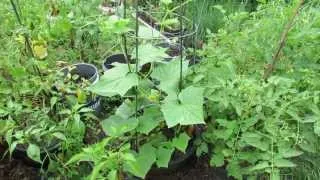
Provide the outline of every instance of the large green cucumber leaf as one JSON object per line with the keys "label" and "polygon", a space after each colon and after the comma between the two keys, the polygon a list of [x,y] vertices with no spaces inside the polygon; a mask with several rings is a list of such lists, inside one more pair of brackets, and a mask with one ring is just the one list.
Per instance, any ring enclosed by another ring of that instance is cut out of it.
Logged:
{"label": "large green cucumber leaf", "polygon": [[161,107],[161,111],[163,112],[165,120],[169,128],[179,124],[183,125],[204,124],[203,101],[203,93],[204,89],[191,86],[185,89],[179,94],[178,99],[175,99],[167,98],[164,103]]}
{"label": "large green cucumber leaf", "polygon": [[171,157],[175,149],[171,147],[167,148],[169,147],[159,147],[158,149],[157,147],[156,155],[157,153],[157,158],[156,163],[158,167],[168,168],[169,163],[171,159]]}
{"label": "large green cucumber leaf", "polygon": [[159,107],[152,107],[144,109],[144,111],[143,115],[138,118],[139,120],[139,126],[137,127],[137,131],[144,134],[148,135],[151,131],[159,125],[159,123],[163,117]]}
{"label": "large green cucumber leaf", "polygon": [[102,121],[101,123],[104,131],[107,135],[113,137],[117,137],[122,135],[135,129],[138,125],[138,119],[134,118],[136,117],[126,119],[121,117],[122,116],[114,115],[112,116],[111,116],[107,119]]}
{"label": "large green cucumber leaf", "polygon": [[[179,89],[180,75],[180,61],[178,60],[172,60],[171,62],[164,64],[157,64],[157,65],[151,75],[151,77],[160,81],[160,83],[159,88],[167,93],[169,98],[175,98],[177,95]],[[182,66],[182,76],[185,77],[188,68],[188,64],[187,61],[183,61]]]}
{"label": "large green cucumber leaf", "polygon": [[128,90],[135,86],[137,86],[139,81],[138,74],[129,72],[128,65],[124,64],[114,63],[114,67],[105,72],[98,82],[89,87],[88,90],[96,94],[103,96],[109,97],[117,95],[124,96]]}
{"label": "large green cucumber leaf", "polygon": [[[144,44],[138,47],[139,52],[138,50],[139,65],[141,66],[148,63],[156,62],[160,62],[164,60],[164,58],[168,57],[169,56],[165,53],[166,49],[165,48],[161,48],[153,46],[152,44],[148,43],[149,44]],[[133,53],[133,57],[136,57],[136,52],[134,49]]]}
{"label": "large green cucumber leaf", "polygon": [[180,151],[184,153],[185,153],[186,150],[188,146],[189,140],[191,139],[186,133],[182,133],[177,137],[175,137],[172,141],[172,145]]}
{"label": "large green cucumber leaf", "polygon": [[133,175],[144,179],[146,175],[151,168],[154,163],[155,163],[156,159],[156,149],[150,144],[146,144],[142,146],[141,146],[139,150],[139,152],[136,156],[136,161],[129,161],[125,162],[124,167],[125,170],[133,174]]}

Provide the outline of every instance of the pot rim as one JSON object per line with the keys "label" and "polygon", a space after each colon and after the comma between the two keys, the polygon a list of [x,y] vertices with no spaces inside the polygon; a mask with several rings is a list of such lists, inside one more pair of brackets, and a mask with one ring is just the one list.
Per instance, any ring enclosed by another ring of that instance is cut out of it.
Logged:
{"label": "pot rim", "polygon": [[[47,152],[44,149],[47,149],[48,151],[48,152],[52,152],[59,148],[61,144],[62,143],[58,140],[54,140],[53,143],[46,148],[40,147],[40,154],[43,154]],[[17,150],[21,152],[26,153],[27,150],[28,149],[23,146],[24,145],[26,144],[17,144],[17,147],[16,145],[15,150]]]}
{"label": "pot rim", "polygon": [[76,66],[74,67],[81,66],[89,66],[89,67],[94,69],[95,72],[88,80],[92,82],[92,84],[96,84],[99,80],[99,72],[96,66],[92,64],[86,63],[74,63],[76,64],[69,65],[61,69],[60,68],[60,72],[62,72],[66,69],[68,70],[69,67]]}

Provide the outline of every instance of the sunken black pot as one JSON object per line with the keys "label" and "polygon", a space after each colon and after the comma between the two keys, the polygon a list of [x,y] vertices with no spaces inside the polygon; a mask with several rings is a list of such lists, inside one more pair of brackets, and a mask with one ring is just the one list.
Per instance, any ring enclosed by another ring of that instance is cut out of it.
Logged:
{"label": "sunken black pot", "polygon": [[[120,54],[115,54],[110,56],[106,58],[102,65],[103,70],[106,71],[113,68],[114,66],[111,64],[118,62],[116,63],[127,64],[126,57],[125,59],[125,54],[118,53]],[[131,57],[132,56],[128,55],[128,60],[131,61]]]}
{"label": "sunken black pot", "polygon": [[182,30],[178,29],[175,29],[165,28],[163,32],[162,33],[163,35],[169,38],[176,38],[181,36],[181,33],[183,37],[186,33],[187,32],[186,29],[180,29]]}
{"label": "sunken black pot", "polygon": [[202,57],[196,56],[187,56],[187,58],[189,62],[189,67],[192,66],[193,66],[200,63],[202,59],[200,58]]}
{"label": "sunken black pot", "polygon": [[26,146],[19,144],[18,144],[13,152],[13,157],[17,159],[21,159],[24,163],[30,166],[37,168],[41,168],[41,167],[45,169],[48,167],[49,162],[49,158],[47,152],[50,153],[57,153],[59,150],[60,146],[60,142],[57,140],[56,140],[47,147],[46,146],[46,151],[44,148],[40,148],[40,158],[43,163],[44,164],[38,163],[40,162],[35,161],[28,157],[27,152],[27,146]]}
{"label": "sunken black pot", "polygon": [[[104,71],[107,71],[113,68],[114,66],[111,64],[116,63],[127,64],[127,62],[125,58],[125,54],[116,54],[112,55],[106,58],[107,59],[103,62],[102,67]],[[146,73],[144,72],[148,72],[150,68],[150,64],[146,64],[141,67],[141,72]],[[134,63],[135,62],[132,58],[131,60],[131,55],[128,55],[128,60],[130,63]]]}
{"label": "sunken black pot", "polygon": [[[99,79],[99,75],[98,70],[94,65],[85,63],[77,63],[79,64],[75,64],[70,67],[63,68],[61,71],[63,72],[66,77],[68,73],[69,73],[73,75],[76,74],[85,79],[91,82],[91,84],[93,84],[97,83]],[[95,97],[89,100],[88,101],[83,107],[90,108],[94,110],[96,114],[100,114],[101,112],[102,107],[101,104],[101,99],[99,96],[95,96]]]}
{"label": "sunken black pot", "polygon": [[155,167],[150,169],[149,175],[165,174],[168,173],[175,171],[180,168],[184,167],[187,163],[188,161],[192,160],[195,154],[196,150],[196,146],[194,144],[195,139],[200,136],[203,130],[203,128],[204,127],[195,125],[194,127],[194,131],[192,139],[190,140],[187,148],[185,153],[182,153],[177,151],[176,150],[172,156],[172,158],[168,165],[168,168],[159,168]]}
{"label": "sunken black pot", "polygon": [[159,43],[155,45],[155,47],[164,48],[168,49],[166,50],[166,54],[170,55],[169,56],[169,57],[163,59],[168,62],[180,56],[181,55],[181,51],[184,51],[184,46],[180,47],[180,45],[166,42],[161,42],[163,43]]}

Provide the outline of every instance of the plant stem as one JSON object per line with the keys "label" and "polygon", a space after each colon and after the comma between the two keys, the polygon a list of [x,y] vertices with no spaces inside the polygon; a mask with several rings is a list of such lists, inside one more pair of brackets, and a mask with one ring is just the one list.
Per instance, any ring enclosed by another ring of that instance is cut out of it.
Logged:
{"label": "plant stem", "polygon": [[268,79],[271,75],[280,56],[280,54],[285,45],[287,38],[289,32],[293,26],[295,18],[297,17],[302,6],[304,2],[304,0],[300,0],[297,6],[294,10],[292,15],[284,29],[283,34],[282,32],[281,38],[275,53],[273,56],[272,61],[266,68],[264,73],[263,78],[266,82]]}
{"label": "plant stem", "polygon": [[126,63],[127,63],[129,72],[132,72],[131,65],[130,67],[130,62],[128,58],[128,54],[127,45],[126,37],[123,33],[123,35],[121,35],[121,37],[123,41],[123,46],[121,45],[122,43],[120,43],[120,46],[124,55]]}
{"label": "plant stem", "polygon": [[12,6],[17,19],[19,24],[22,25],[22,22],[18,12],[17,7],[13,1],[14,0],[10,0]]}
{"label": "plant stem", "polygon": [[[10,0],[12,6],[16,17],[19,24],[19,25],[23,26],[20,14],[19,14],[17,6],[13,1],[14,0]],[[23,34],[23,35],[25,39],[26,46],[28,50],[32,57],[34,57],[33,51],[31,45],[31,43],[29,39],[27,34]]]}
{"label": "plant stem", "polygon": [[[123,48],[121,47],[123,51],[125,56],[125,60],[128,66],[129,72],[132,72],[130,65],[130,62],[128,58],[128,54],[127,43],[127,39],[125,34],[122,34],[121,38],[122,37],[124,47]],[[126,0],[124,0],[123,4],[124,6],[123,18],[125,19],[127,15],[126,8],[127,8],[127,4]],[[121,4],[121,0],[119,3]]]}
{"label": "plant stem", "polygon": [[[20,14],[18,13],[20,12],[21,14],[20,6],[15,4],[13,1],[14,0],[10,0],[10,2],[14,11],[15,15],[20,26],[24,26],[23,25]],[[34,57],[34,55],[32,47],[30,40],[28,36],[28,34],[23,34],[23,35],[25,39],[25,44],[27,49],[28,49],[29,54],[33,59]],[[43,80],[39,67],[35,64],[33,64],[33,68],[34,72],[38,74],[42,80]],[[19,8],[19,12],[18,11]]]}

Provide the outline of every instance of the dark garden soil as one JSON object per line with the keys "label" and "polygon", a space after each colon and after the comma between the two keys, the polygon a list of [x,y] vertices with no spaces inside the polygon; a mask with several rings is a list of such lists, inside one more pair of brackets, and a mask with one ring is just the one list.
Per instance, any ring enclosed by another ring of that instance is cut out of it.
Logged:
{"label": "dark garden soil", "polygon": [[[229,180],[224,169],[212,168],[209,167],[208,160],[207,158],[202,158],[198,159],[193,157],[182,167],[173,171],[154,171],[149,173],[146,180]],[[7,157],[0,161],[0,180],[36,180],[41,179],[39,175],[40,170],[29,166],[21,161],[23,160],[13,159],[9,160]],[[4,152],[4,148],[0,145],[0,154],[2,158]]]}
{"label": "dark garden soil", "polygon": [[[20,160],[12,159],[7,158],[7,157],[1,160],[0,161],[0,180],[35,180],[40,179],[39,174],[39,169],[34,168],[29,166],[25,164]],[[2,158],[2,156],[5,151],[4,147],[1,146],[1,143],[0,145],[0,158]]]}
{"label": "dark garden soil", "polygon": [[192,157],[188,162],[186,162],[184,166],[174,171],[150,172],[147,177],[146,180],[229,180],[224,169],[216,168],[210,168],[208,159],[206,157],[198,159],[196,157]]}

